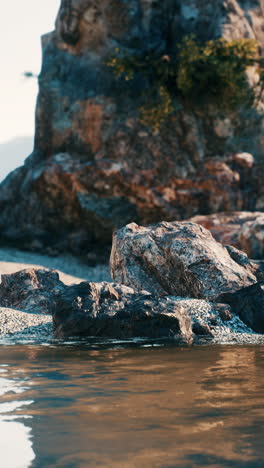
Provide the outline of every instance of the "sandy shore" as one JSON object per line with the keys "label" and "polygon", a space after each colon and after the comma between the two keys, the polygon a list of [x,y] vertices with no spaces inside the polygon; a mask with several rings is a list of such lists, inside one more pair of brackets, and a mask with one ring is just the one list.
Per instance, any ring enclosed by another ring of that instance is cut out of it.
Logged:
{"label": "sandy shore", "polygon": [[28,252],[21,251],[9,248],[0,248],[0,275],[13,273],[28,268],[48,268],[57,270],[61,281],[68,285],[75,283],[79,283],[82,281],[93,281],[97,282],[104,281],[111,281],[108,265],[98,265],[95,267],[91,267],[83,263],[79,260],[69,255],[54,257]]}

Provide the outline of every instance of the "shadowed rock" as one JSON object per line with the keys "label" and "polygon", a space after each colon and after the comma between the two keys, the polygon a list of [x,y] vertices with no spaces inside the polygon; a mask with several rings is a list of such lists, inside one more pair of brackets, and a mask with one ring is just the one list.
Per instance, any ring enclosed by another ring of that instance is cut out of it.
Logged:
{"label": "shadowed rock", "polygon": [[5,274],[1,276],[2,280],[0,287],[0,306],[21,310],[27,312],[50,314],[53,307],[55,296],[65,289],[65,285],[59,280],[59,276],[57,272],[52,270],[30,269],[25,269],[13,274]]}
{"label": "shadowed rock", "polygon": [[85,282],[78,285],[70,286],[57,298],[53,319],[56,338],[65,338],[71,336],[94,336],[123,339],[136,337],[159,338],[173,338],[182,343],[190,343],[193,337],[192,328],[192,322],[190,318],[173,298],[162,298],[153,296],[145,291],[135,293],[132,289],[122,285],[106,283],[89,283]]}
{"label": "shadowed rock", "polygon": [[155,294],[165,295],[170,294],[184,297],[203,298],[213,300],[222,292],[234,291],[250,285],[257,281],[246,255],[234,248],[228,249],[214,240],[210,232],[197,224],[185,222],[163,222],[154,226],[142,227],[132,223],[114,233],[110,265],[113,279],[137,290],[146,289]]}
{"label": "shadowed rock", "polygon": [[230,305],[234,313],[236,313],[250,328],[256,332],[260,333],[264,333],[264,281],[255,284],[251,286],[241,289],[233,293],[223,294],[217,299]]}

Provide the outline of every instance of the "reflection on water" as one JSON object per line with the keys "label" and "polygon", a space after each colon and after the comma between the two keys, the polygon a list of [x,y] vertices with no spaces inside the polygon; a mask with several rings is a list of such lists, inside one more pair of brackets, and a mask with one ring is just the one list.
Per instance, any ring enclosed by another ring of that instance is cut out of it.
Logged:
{"label": "reflection on water", "polygon": [[9,369],[7,365],[1,366],[0,364],[0,395],[1,399],[0,408],[0,445],[1,463],[4,468],[28,468],[34,460],[35,456],[32,446],[31,435],[31,429],[25,425],[22,421],[31,417],[20,412],[27,405],[31,405],[34,400],[14,400],[14,394],[21,394],[27,390],[27,388],[21,384],[21,379],[18,380],[6,377],[9,373]]}
{"label": "reflection on water", "polygon": [[0,365],[9,363],[9,367],[0,367],[0,387],[3,394],[0,407],[0,428],[4,433],[4,448],[8,454],[15,443],[19,452],[20,465],[11,460],[5,467],[58,468],[85,468],[89,467],[110,468],[202,468],[206,467],[217,468],[263,468],[263,415],[263,386],[264,380],[263,365],[264,347],[198,347],[194,348],[154,347],[99,349],[93,350],[83,345],[43,347],[42,346],[18,346],[2,347]]}

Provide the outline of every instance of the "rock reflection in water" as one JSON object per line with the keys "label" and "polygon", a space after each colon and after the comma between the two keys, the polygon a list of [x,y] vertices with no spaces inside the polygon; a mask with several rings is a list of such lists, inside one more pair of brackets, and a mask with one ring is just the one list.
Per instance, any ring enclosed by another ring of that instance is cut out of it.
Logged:
{"label": "rock reflection in water", "polygon": [[4,349],[1,357],[12,364],[13,376],[22,369],[30,384],[21,397],[35,402],[23,408],[23,412],[33,418],[26,422],[32,429],[34,451],[37,457],[31,468],[85,468],[89,467],[110,468],[171,468],[175,467],[186,468],[210,467],[263,468],[263,395],[263,347],[223,347],[169,348],[106,349],[92,350],[83,346],[31,347],[14,346]]}

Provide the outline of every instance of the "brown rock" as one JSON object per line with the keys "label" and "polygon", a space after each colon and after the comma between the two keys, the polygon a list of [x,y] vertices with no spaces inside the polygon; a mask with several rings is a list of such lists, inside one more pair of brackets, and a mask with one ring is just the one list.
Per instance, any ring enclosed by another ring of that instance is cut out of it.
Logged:
{"label": "brown rock", "polygon": [[252,154],[248,153],[237,153],[236,155],[235,153],[233,160],[239,165],[245,168],[250,169],[253,167],[254,163],[254,158]]}
{"label": "brown rock", "polygon": [[264,213],[260,212],[225,212],[223,213],[217,213],[212,215],[191,217],[189,221],[197,223],[210,230],[215,239],[223,244],[231,245],[246,252],[249,257],[255,259],[259,259],[264,258]]}
{"label": "brown rock", "polygon": [[214,240],[210,232],[197,224],[185,222],[163,222],[154,226],[144,227],[132,223],[114,233],[110,265],[113,279],[137,290],[145,289],[153,293],[163,295],[167,294],[185,297],[202,298],[213,300],[222,292],[234,291],[250,285],[258,281],[252,272],[250,264],[244,253],[239,256],[237,251],[232,250],[231,255],[228,249]]}
{"label": "brown rock", "polygon": [[264,259],[264,213],[262,213],[253,220],[244,223],[241,229],[239,236],[239,240],[243,250],[247,252],[250,257],[256,259]]}

